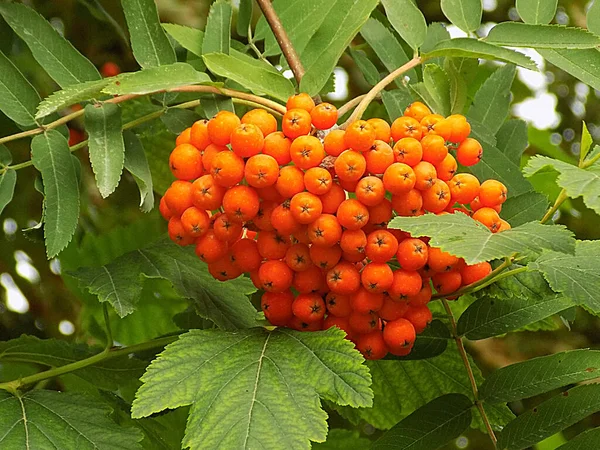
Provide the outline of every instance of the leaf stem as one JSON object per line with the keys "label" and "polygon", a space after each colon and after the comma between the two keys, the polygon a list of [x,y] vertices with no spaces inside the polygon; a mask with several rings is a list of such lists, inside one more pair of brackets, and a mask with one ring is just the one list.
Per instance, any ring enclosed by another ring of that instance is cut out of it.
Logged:
{"label": "leaf stem", "polygon": [[568,197],[568,196],[565,189],[562,189],[553,206],[549,209],[541,220],[540,222],[543,224],[545,223],[553,217],[556,212]]}
{"label": "leaf stem", "polygon": [[[90,357],[32,375],[8,382],[0,383],[0,389],[9,391],[13,393],[24,386],[60,376],[83,368],[97,364],[103,361],[121,356],[153,349],[163,347],[176,340],[179,335],[159,338],[130,346],[113,349],[107,347],[101,352]],[[10,361],[10,355],[5,359]]]}
{"label": "leaf stem", "polygon": [[481,416],[486,428],[488,434],[493,444],[496,449],[497,439],[493,430],[482,403],[479,399],[478,387],[474,375],[463,341],[462,337],[459,336],[457,330],[457,323],[451,308],[447,300],[443,299],[442,301],[445,309],[450,321],[452,335],[455,341],[469,379],[476,406]]}
{"label": "leaf stem", "polygon": [[299,56],[296,51],[289,38],[286,31],[281,22],[281,21],[273,7],[270,0],[256,0],[275,37],[290,67],[298,84],[299,85],[305,73],[305,70]]}
{"label": "leaf stem", "polygon": [[408,62],[395,70],[386,76],[369,91],[362,99],[350,117],[340,128],[344,129],[352,123],[360,119],[370,103],[390,84],[397,78],[420,64],[424,61],[422,57],[416,56]]}
{"label": "leaf stem", "polygon": [[102,304],[103,308],[103,315],[105,324],[106,332],[106,337],[107,341],[106,343],[105,350],[110,350],[113,346],[114,341],[113,340],[112,332],[111,328],[109,315],[108,310],[108,306],[106,302]]}

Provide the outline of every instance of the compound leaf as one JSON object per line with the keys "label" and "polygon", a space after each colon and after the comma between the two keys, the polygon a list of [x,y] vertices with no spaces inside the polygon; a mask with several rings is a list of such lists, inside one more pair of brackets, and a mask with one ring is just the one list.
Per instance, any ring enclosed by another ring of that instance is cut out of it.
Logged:
{"label": "compound leaf", "polygon": [[100,79],[100,74],[93,64],[85,57],[68,41],[55,30],[48,21],[31,8],[19,3],[2,3],[0,7],[0,13],[13,30],[28,46],[36,60],[48,74],[52,78],[63,88],[73,84]]}
{"label": "compound leaf", "polygon": [[98,97],[102,96],[102,91],[111,79],[101,79],[77,84],[69,86],[62,90],[55,92],[44,99],[37,107],[36,120],[45,117],[71,105]]}
{"label": "compound leaf", "polygon": [[471,410],[473,403],[469,398],[461,394],[447,394],[433,400],[420,408],[401,421],[377,440],[371,448],[374,450],[381,449],[408,450],[435,450],[452,440],[460,436],[469,426],[472,419]]}
{"label": "compound leaf", "polygon": [[534,254],[539,253],[542,249],[546,249],[569,253],[573,252],[575,242],[571,232],[564,227],[553,225],[544,225],[534,222],[529,223],[495,234],[491,233],[486,227],[464,214],[460,213],[438,215],[428,214],[417,217],[396,217],[390,223],[390,228],[397,228],[410,233],[414,236],[431,236],[431,245],[438,247],[454,255],[464,258],[467,264],[472,264],[504,257],[516,252]]}
{"label": "compound leaf", "polygon": [[126,254],[103,266],[82,268],[72,273],[72,276],[79,280],[82,287],[97,295],[101,302],[108,301],[115,309],[118,314],[123,317],[133,312],[140,298],[144,278],[158,278],[165,279],[172,283],[176,292],[181,296],[192,300],[199,315],[212,321],[221,328],[228,329],[245,328],[255,326],[256,311],[246,296],[256,290],[248,278],[243,277],[223,283],[216,280],[209,274],[206,264],[199,260],[191,249],[184,249],[168,240],[162,240],[148,247],[136,250]]}
{"label": "compound leaf", "polygon": [[[264,329],[253,329],[233,333],[214,330],[192,330],[167,347],[151,364],[142,379],[143,385],[138,391],[132,409],[132,417],[139,418],[167,409],[191,405],[183,446],[200,447],[248,448],[259,444],[264,449],[280,449],[283,443],[291,448],[310,449],[310,441],[324,442],[327,434],[326,413],[320,408],[318,396],[342,405],[369,407],[372,403],[372,393],[369,387],[371,379],[363,359],[350,342],[343,338],[343,332],[334,328],[322,332],[302,333],[281,328],[270,332]],[[270,433],[263,432],[268,426]]]}
{"label": "compound leaf", "polygon": [[32,161],[37,170],[41,172],[44,188],[45,197],[44,204],[44,232],[48,259],[52,258],[65,248],[71,240],[78,223],[79,211],[79,185],[75,166],[72,159],[67,140],[61,133],[55,130],[50,130],[33,138],[31,146]]}
{"label": "compound leaf", "polygon": [[506,366],[491,373],[480,387],[480,399],[494,403],[504,403],[523,399],[548,392],[567,385],[597,378],[600,367],[600,351],[582,349],[563,352],[548,356],[539,357]]}
{"label": "compound leaf", "polygon": [[177,61],[175,51],[168,38],[161,26],[157,8],[154,0],[122,0],[122,4],[130,36],[134,56],[136,60],[142,68],[150,68],[159,66],[172,64]]}

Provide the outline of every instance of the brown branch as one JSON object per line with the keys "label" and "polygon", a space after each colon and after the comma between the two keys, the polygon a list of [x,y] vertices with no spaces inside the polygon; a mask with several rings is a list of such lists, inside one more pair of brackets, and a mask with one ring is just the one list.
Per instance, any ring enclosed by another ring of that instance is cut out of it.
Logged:
{"label": "brown branch", "polygon": [[299,84],[305,72],[305,70],[300,59],[287,34],[277,14],[272,5],[270,0],[256,0],[271,29],[291,69],[298,84]]}

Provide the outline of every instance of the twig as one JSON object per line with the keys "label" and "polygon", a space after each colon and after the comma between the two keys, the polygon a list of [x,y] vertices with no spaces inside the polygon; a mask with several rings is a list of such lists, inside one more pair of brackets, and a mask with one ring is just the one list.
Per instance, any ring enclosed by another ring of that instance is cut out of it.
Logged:
{"label": "twig", "polygon": [[568,197],[565,189],[562,189],[562,190],[556,200],[552,207],[548,210],[540,222],[543,224],[545,223],[553,217],[556,212]]}
{"label": "twig", "polygon": [[300,59],[287,34],[277,14],[272,5],[270,0],[256,0],[271,29],[291,69],[298,84],[299,84],[305,72],[305,70]]}
{"label": "twig", "polygon": [[339,108],[338,111],[338,117],[342,117],[347,113],[354,108],[365,98],[367,94],[363,94],[363,95],[358,96],[350,100]]}
{"label": "twig", "polygon": [[385,77],[370,90],[362,99],[350,117],[340,128],[344,129],[352,123],[360,119],[370,103],[390,84],[397,78],[423,62],[423,58],[417,56],[402,66],[392,72]]}
{"label": "twig", "polygon": [[453,313],[447,300],[442,300],[442,301],[450,322],[452,330],[452,334],[458,348],[458,350],[464,365],[469,379],[475,402],[475,404],[481,416],[486,428],[488,434],[495,448],[497,443],[497,439],[493,430],[482,403],[479,399],[478,387],[474,375],[462,338],[458,335],[457,328],[457,324]]}

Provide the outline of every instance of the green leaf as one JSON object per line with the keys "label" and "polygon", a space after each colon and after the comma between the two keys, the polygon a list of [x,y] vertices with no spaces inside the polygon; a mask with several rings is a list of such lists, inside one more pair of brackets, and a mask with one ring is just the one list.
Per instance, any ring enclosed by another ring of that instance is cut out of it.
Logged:
{"label": "green leaf", "polygon": [[98,296],[100,302],[108,301],[122,318],[132,312],[139,300],[144,278],[161,278],[171,282],[176,292],[181,296],[192,300],[200,316],[211,320],[220,327],[226,329],[248,328],[256,325],[255,318],[256,312],[246,296],[256,291],[248,278],[243,277],[223,283],[214,279],[209,273],[206,265],[196,257],[192,249],[184,249],[166,239],[148,247],[128,253],[101,267],[81,268],[72,274],[89,292]]}
{"label": "green leaf", "polygon": [[369,387],[371,379],[363,359],[350,342],[342,338],[344,333],[334,328],[322,332],[302,333],[281,328],[270,332],[264,329],[253,329],[233,333],[214,330],[192,330],[167,347],[151,364],[142,379],[144,385],[138,390],[132,409],[132,416],[137,419],[164,410],[192,404],[183,447],[230,448],[247,448],[256,444],[266,449],[279,449],[283,445],[293,448],[309,448],[309,440],[323,442],[327,433],[326,414],[319,406],[318,396],[342,405],[369,407],[372,403],[372,393]]}
{"label": "green leaf", "polygon": [[132,131],[127,131],[123,133],[125,149],[124,160],[124,168],[131,173],[135,180],[140,192],[140,209],[144,212],[149,212],[154,206],[153,180],[143,146],[138,137]]}
{"label": "green leaf", "polygon": [[588,208],[593,209],[596,213],[600,214],[600,162],[596,162],[585,170],[565,162],[543,156],[536,155],[529,160],[527,165],[522,171],[529,177],[548,168],[556,170],[559,174],[557,181],[558,185],[566,190],[567,195],[571,198],[583,197],[583,201]]}
{"label": "green leaf", "polygon": [[542,272],[554,291],[560,292],[580,304],[586,305],[594,311],[600,311],[600,300],[597,293],[600,288],[600,249],[600,241],[577,241],[574,256],[556,251],[543,253],[541,257],[528,265],[530,269],[537,270]]}
{"label": "green leaf", "polygon": [[73,85],[59,91],[53,93],[43,100],[37,107],[36,119],[40,119],[67,107],[90,99],[99,98],[103,95],[102,91],[109,83],[111,79],[102,79]]}
{"label": "green leaf", "polygon": [[585,122],[582,122],[582,135],[580,151],[580,156],[579,160],[581,164],[586,158],[593,144],[593,139],[591,135]]}
{"label": "green leaf", "polygon": [[177,134],[192,126],[195,121],[200,120],[200,116],[193,111],[179,108],[169,108],[160,118],[165,125],[172,133]]}
{"label": "green leaf", "polygon": [[229,55],[221,53],[203,54],[203,59],[210,71],[216,74],[239,83],[253,92],[259,95],[266,94],[285,102],[288,98],[294,94],[294,87],[290,80],[286,79],[281,73],[264,61],[256,59],[232,49]]}
{"label": "green leaf", "polygon": [[593,428],[582,433],[575,437],[565,444],[557,448],[557,450],[595,450],[597,446],[600,439],[600,428]]}
{"label": "green leaf", "polygon": [[488,129],[495,135],[499,130],[506,119],[509,113],[511,98],[511,88],[516,72],[516,67],[513,65],[506,65],[497,69],[483,84],[476,93],[471,107],[467,115],[467,119],[473,119]]}
{"label": "green leaf", "polygon": [[236,29],[238,35],[246,37],[248,34],[248,28],[251,23],[253,11],[253,0],[241,0],[239,6],[237,18],[236,23]]}
{"label": "green leaf", "polygon": [[376,84],[380,81],[380,75],[378,69],[368,57],[364,51],[360,50],[355,50],[350,47],[350,54],[359,69],[363,75],[365,79],[370,86],[374,86]]}
{"label": "green leaf", "polygon": [[232,13],[232,8],[228,1],[219,0],[212,4],[207,21],[204,38],[202,45],[202,54],[217,53],[229,54],[230,48],[230,40]]}
{"label": "green leaf", "polygon": [[474,62],[477,66],[477,61],[461,58],[446,58],[444,62],[444,70],[448,76],[450,100],[450,110],[452,114],[459,114],[463,113],[467,101],[468,93],[468,86],[462,72],[466,61]]}
{"label": "green leaf", "polygon": [[500,280],[476,294],[479,299],[467,307],[458,320],[458,333],[472,340],[478,340],[500,335],[520,329],[560,312],[574,305],[573,301],[565,296],[554,293],[540,273],[531,271],[519,274]]}
{"label": "green leaf", "polygon": [[512,161],[517,165],[520,165],[521,158],[528,145],[528,130],[527,123],[520,119],[510,119],[502,124],[496,134],[497,142],[497,148],[509,158]]}
{"label": "green leaf", "polygon": [[562,394],[547,400],[535,408],[524,413],[508,424],[498,436],[498,449],[522,450],[578,422],[591,414],[600,410],[600,385],[594,384],[576,387]]}
{"label": "green leaf", "polygon": [[537,70],[537,67],[531,59],[521,53],[471,38],[457,38],[440,42],[430,51],[422,56],[429,58],[441,56],[488,59],[511,63],[533,70]]}
{"label": "green leaf", "polygon": [[389,116],[391,121],[403,115],[405,110],[414,100],[409,90],[404,87],[388,91],[384,90],[381,94],[383,103]]}
{"label": "green leaf", "polygon": [[136,94],[141,95],[193,84],[201,84],[211,82],[210,78],[205,73],[197,72],[191,65],[184,63],[176,63],[171,65],[152,68],[132,73],[125,73],[112,78],[108,85],[103,90],[104,93],[114,95]]}
{"label": "green leaf", "polygon": [[311,446],[313,450],[363,450],[370,447],[372,442],[368,439],[360,436],[360,433],[356,430],[339,429],[333,428],[328,431],[326,443],[315,443]]}
{"label": "green leaf", "polygon": [[88,104],[85,108],[85,126],[89,136],[88,140],[90,160],[95,176],[98,188],[103,198],[107,197],[115,190],[119,183],[124,165],[124,146],[122,130],[121,111],[120,106],[110,103],[104,103],[99,105]]}
{"label": "green leaf", "polygon": [[172,64],[177,61],[174,49],[164,31],[161,27],[158,12],[154,0],[122,0],[122,4],[130,36],[134,56],[136,60],[142,68],[149,68]]}
{"label": "green leaf", "polygon": [[462,30],[467,33],[475,31],[478,29],[481,23],[482,13],[482,4],[481,0],[441,0],[441,7],[444,14],[452,23]]}
{"label": "green leaf", "polygon": [[594,89],[600,89],[600,52],[596,49],[576,50],[554,49],[539,49],[538,52],[549,62],[590,86]]}
{"label": "green leaf", "polygon": [[471,411],[473,404],[471,400],[462,394],[448,394],[437,398],[418,409],[400,422],[378,439],[371,448],[375,450],[379,449],[414,450],[435,450],[461,435],[469,426],[472,420]]}
{"label": "green leaf", "polygon": [[549,205],[548,199],[545,195],[535,192],[528,192],[507,199],[503,206],[501,215],[503,219],[508,221],[514,227],[522,225],[528,222],[540,220],[545,214]]}
{"label": "green leaf", "polygon": [[600,370],[600,351],[581,349],[558,353],[553,355],[539,357],[506,366],[491,373],[480,387],[480,399],[494,403],[503,403],[520,400],[542,394],[567,385],[594,379],[598,377],[597,371]]}
{"label": "green leaf", "polygon": [[444,116],[449,116],[451,112],[450,83],[447,73],[439,66],[434,64],[429,64],[424,67],[423,75],[424,85],[433,103],[430,105],[435,112]]}
{"label": "green leaf", "polygon": [[204,117],[208,118],[212,118],[220,111],[225,110],[235,112],[234,105],[231,98],[219,95],[212,94],[202,98],[201,107],[204,113]]}
{"label": "green leaf", "polygon": [[175,145],[175,140],[173,135],[160,120],[152,121],[150,127],[140,130],[136,133],[139,138],[144,150],[152,176],[154,191],[159,194],[163,195],[171,184],[175,179],[170,169],[169,165],[165,163],[169,158],[169,156]]}
{"label": "green leaf", "polygon": [[[308,43],[323,23],[330,12],[337,7],[337,0],[328,2],[324,2],[321,0],[307,0],[291,2],[287,0],[274,0],[273,5],[290,40],[298,53],[302,54],[306,48]],[[257,24],[255,32],[255,40],[265,39],[265,52],[266,56],[272,56],[280,54],[281,50],[264,16],[261,16]]]}
{"label": "green leaf", "polygon": [[23,127],[29,127],[35,125],[35,112],[37,105],[40,101],[40,97],[35,89],[12,62],[0,51],[0,110],[12,120]]}
{"label": "green leaf", "polygon": [[77,227],[79,214],[79,185],[75,168],[72,161],[67,139],[56,130],[50,130],[43,134],[34,137],[31,145],[32,161],[37,170],[41,172],[45,191],[44,210],[44,232],[48,258],[53,258],[68,245]]}
{"label": "green leaf", "polygon": [[427,25],[424,17],[422,13],[412,0],[382,0],[383,5],[388,19],[394,28],[408,45],[415,50],[419,48],[425,41],[427,33]]}
{"label": "green leaf", "polygon": [[113,450],[119,448],[137,450],[142,448],[139,443],[142,439],[142,434],[134,428],[120,427],[109,418],[111,408],[100,402],[96,398],[78,393],[61,392],[42,390],[33,390],[24,394],[13,395],[4,391],[0,391],[0,402],[2,406],[0,413],[0,447],[8,449],[52,449],[59,448],[63,450]]}
{"label": "green leaf", "polygon": [[434,22],[428,26],[426,38],[424,42],[421,47],[421,53],[427,53],[433,49],[436,45],[443,41],[450,40],[451,38],[449,33],[446,28],[444,24],[438,22]]}
{"label": "green leaf", "polygon": [[411,352],[406,356],[401,357],[389,354],[383,359],[387,360],[416,360],[432,358],[441,355],[447,348],[449,339],[452,339],[447,326],[441,320],[433,320],[427,328],[422,333],[418,335],[413,348]]}
{"label": "green leaf", "polygon": [[300,91],[314,95],[318,93],[324,85],[337,64],[340,57],[366,21],[373,10],[378,5],[378,0],[338,0],[335,5],[326,16],[321,26],[308,43],[305,50],[300,55],[305,68],[306,72],[300,84]]}
{"label": "green leaf", "polygon": [[[60,367],[92,356],[101,352],[102,348],[94,348],[81,344],[77,344],[55,339],[47,339],[43,340],[33,336],[23,335],[21,337],[0,343],[0,362],[4,363],[21,362],[39,364],[53,368]],[[82,368],[73,372],[75,376],[79,377],[100,388],[113,391],[118,389],[120,385],[124,385],[136,381],[142,374],[147,364],[140,360],[124,355],[123,357],[108,359],[87,367]]]}
{"label": "green leaf", "polygon": [[524,254],[536,254],[545,249],[569,253],[573,252],[575,241],[571,232],[564,227],[553,225],[544,225],[534,222],[525,224],[499,233],[493,234],[483,225],[462,213],[440,215],[428,214],[417,217],[396,217],[390,222],[389,227],[400,229],[409,233],[415,237],[426,236],[431,238],[430,244],[454,255],[464,258],[468,265],[501,258],[516,252]]}
{"label": "green leaf", "polygon": [[202,55],[202,48],[204,37],[204,32],[194,28],[176,24],[165,24],[161,24],[164,30],[184,48],[195,55],[199,57]]}
{"label": "green leaf", "polygon": [[[389,72],[390,72],[410,61],[400,43],[388,28],[376,19],[369,18],[360,30],[360,34],[370,46]],[[405,74],[412,79],[416,80],[415,70],[411,70]],[[402,81],[397,79],[396,84],[399,88],[403,87]]]}
{"label": "green leaf", "polygon": [[587,21],[587,27],[589,31],[597,35],[600,35],[600,2],[594,0],[587,12],[586,23]]}
{"label": "green leaf", "polygon": [[5,207],[9,204],[13,197],[17,179],[17,175],[16,171],[12,169],[8,169],[0,173],[0,215]]}
{"label": "green leaf", "polygon": [[557,9],[558,0],[516,0],[516,7],[519,14],[525,23],[539,24],[548,24],[553,20]]}
{"label": "green leaf", "polygon": [[22,4],[14,3],[2,3],[0,7],[0,13],[16,34],[27,44],[36,60],[54,81],[64,88],[70,85],[100,79],[100,74],[91,62],[86,58],[68,41],[57,32],[45,19],[32,9]]}
{"label": "green leaf", "polygon": [[600,37],[593,34],[584,29],[559,25],[540,25],[528,24],[517,22],[503,22],[493,27],[485,39],[486,42],[502,46],[538,48],[555,49],[583,49],[594,48],[600,45]]}

